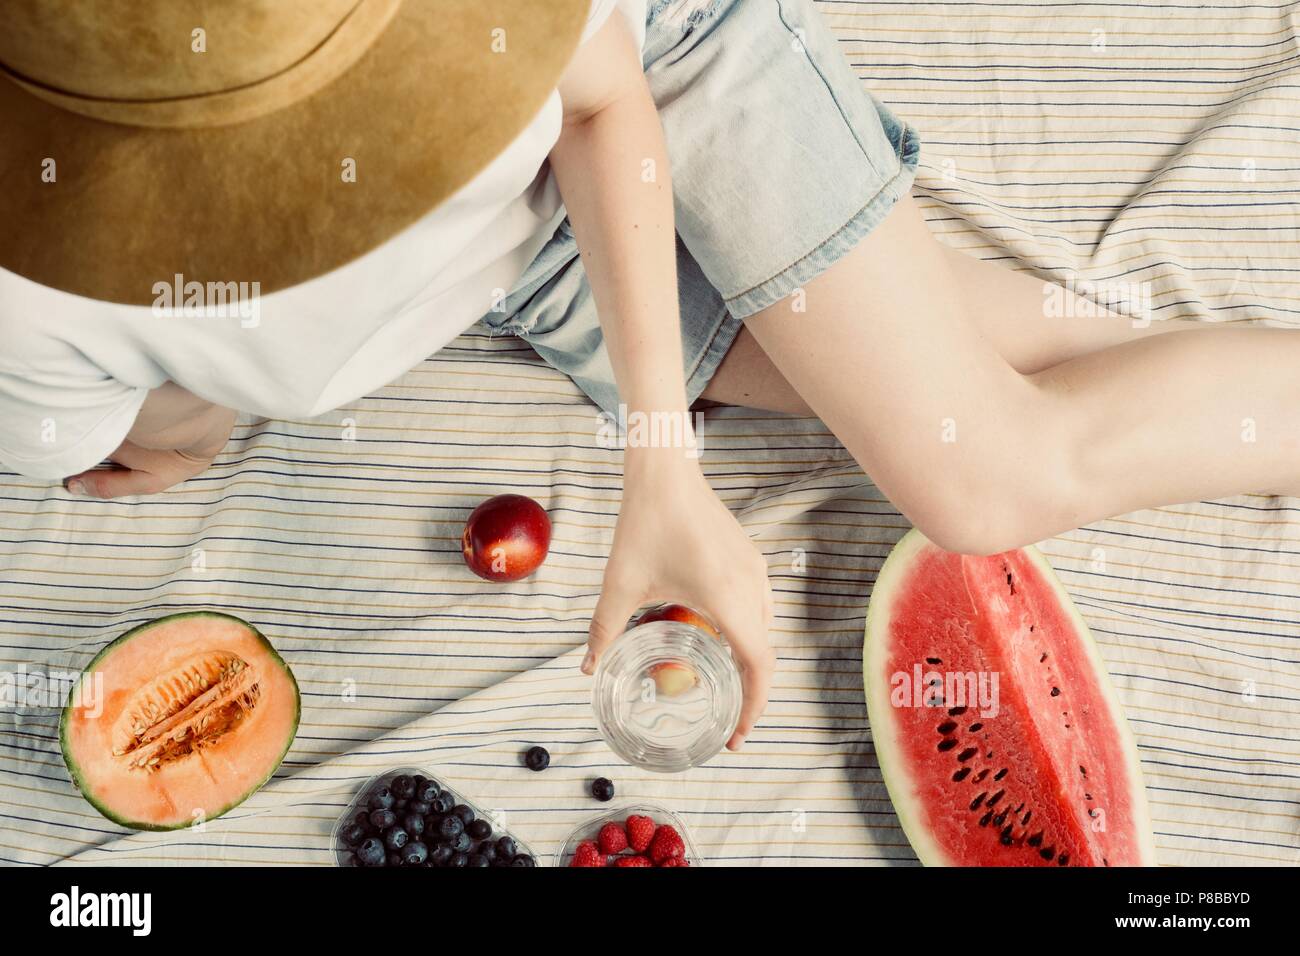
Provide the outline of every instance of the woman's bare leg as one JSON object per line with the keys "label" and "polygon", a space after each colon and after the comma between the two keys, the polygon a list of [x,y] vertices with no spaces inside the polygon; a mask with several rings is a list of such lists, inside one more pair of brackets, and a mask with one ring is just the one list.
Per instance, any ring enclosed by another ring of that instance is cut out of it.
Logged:
{"label": "woman's bare leg", "polygon": [[[1154,334],[1203,327],[1200,323],[1184,320],[1141,322],[1100,309],[1066,290],[1058,290],[1068,303],[1063,316],[1048,317],[1045,308],[1045,281],[1027,274],[1014,272],[1000,263],[982,261],[938,244],[969,307],[968,314],[1002,357],[1020,372],[1029,374],[1101,349]],[[775,367],[749,331],[744,328],[701,397],[711,401],[809,415],[808,406]],[[922,215],[914,200],[907,195],[890,214],[890,218]],[[870,334],[870,307],[863,316],[863,332]]]}
{"label": "woman's bare leg", "polygon": [[[1135,340],[1091,351],[1027,374],[1005,358],[980,312],[999,308],[998,301],[976,305],[954,257],[935,240],[911,203],[902,205],[840,262],[805,286],[806,313],[791,314],[789,301],[777,303],[747,320],[748,330],[794,391],[827,424],[891,500],[932,539],[954,551],[993,552],[1027,543],[1111,515],[1163,504],[1287,486],[1300,472],[1300,336],[1289,330],[1244,328],[1182,329],[1164,334],[1137,334]],[[1039,347],[1025,355],[1045,361],[1053,351]]]}

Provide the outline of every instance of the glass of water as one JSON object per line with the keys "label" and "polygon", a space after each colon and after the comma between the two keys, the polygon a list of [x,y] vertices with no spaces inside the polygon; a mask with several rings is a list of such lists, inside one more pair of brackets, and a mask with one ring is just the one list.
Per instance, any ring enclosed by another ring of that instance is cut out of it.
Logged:
{"label": "glass of water", "polygon": [[651,771],[669,773],[685,770],[708,761],[725,745],[738,720],[742,696],[739,674],[725,641],[689,624],[664,620],[644,624],[628,629],[608,648],[597,667],[593,687],[593,707],[600,732],[613,751],[629,763]]}

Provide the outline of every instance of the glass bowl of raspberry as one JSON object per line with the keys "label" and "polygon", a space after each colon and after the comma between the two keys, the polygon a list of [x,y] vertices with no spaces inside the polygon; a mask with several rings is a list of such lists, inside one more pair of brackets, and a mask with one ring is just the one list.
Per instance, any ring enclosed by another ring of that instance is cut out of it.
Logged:
{"label": "glass bowl of raspberry", "polygon": [[648,802],[628,802],[604,811],[585,820],[571,831],[555,855],[554,865],[562,867],[653,867],[664,868],[701,866],[703,862],[687,826],[680,816],[662,805]]}

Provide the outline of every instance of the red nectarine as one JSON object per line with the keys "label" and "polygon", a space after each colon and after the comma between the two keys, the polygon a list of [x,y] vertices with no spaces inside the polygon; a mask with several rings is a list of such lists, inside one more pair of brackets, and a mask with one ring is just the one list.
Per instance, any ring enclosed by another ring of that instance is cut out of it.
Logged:
{"label": "red nectarine", "polygon": [[477,575],[487,580],[499,582],[517,581],[533,573],[544,562],[549,549],[551,526],[546,511],[535,501],[523,495],[505,494],[488,499],[477,506],[469,516],[462,537],[462,552],[467,566]]}
{"label": "red nectarine", "polygon": [[[694,687],[698,681],[698,675],[688,664],[680,662],[665,662],[650,668],[648,672],[655,682],[657,693],[667,697],[677,696]],[[721,636],[717,628],[703,615],[691,608],[680,604],[665,604],[647,610],[633,622],[633,626],[659,621],[672,621],[694,626],[717,638]]]}
{"label": "red nectarine", "polygon": [[634,626],[654,621],[667,620],[688,624],[699,628],[716,637],[720,636],[719,630],[706,618],[701,614],[693,609],[680,604],[665,604],[649,609],[636,619]]}

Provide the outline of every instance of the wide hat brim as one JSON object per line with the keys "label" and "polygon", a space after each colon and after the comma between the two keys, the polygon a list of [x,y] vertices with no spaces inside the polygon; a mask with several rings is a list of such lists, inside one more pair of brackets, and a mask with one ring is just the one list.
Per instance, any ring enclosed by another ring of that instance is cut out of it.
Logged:
{"label": "wide hat brim", "polygon": [[262,294],[297,284],[337,268],[375,248],[450,197],[504,150],[544,106],[573,53],[587,16],[588,0],[405,0],[382,32],[348,70],[308,98],[244,123],[193,129],[160,129],[103,122],[61,108],[4,78],[0,86],[0,266],[46,286],[100,300],[149,305],[158,282],[258,282]]}

